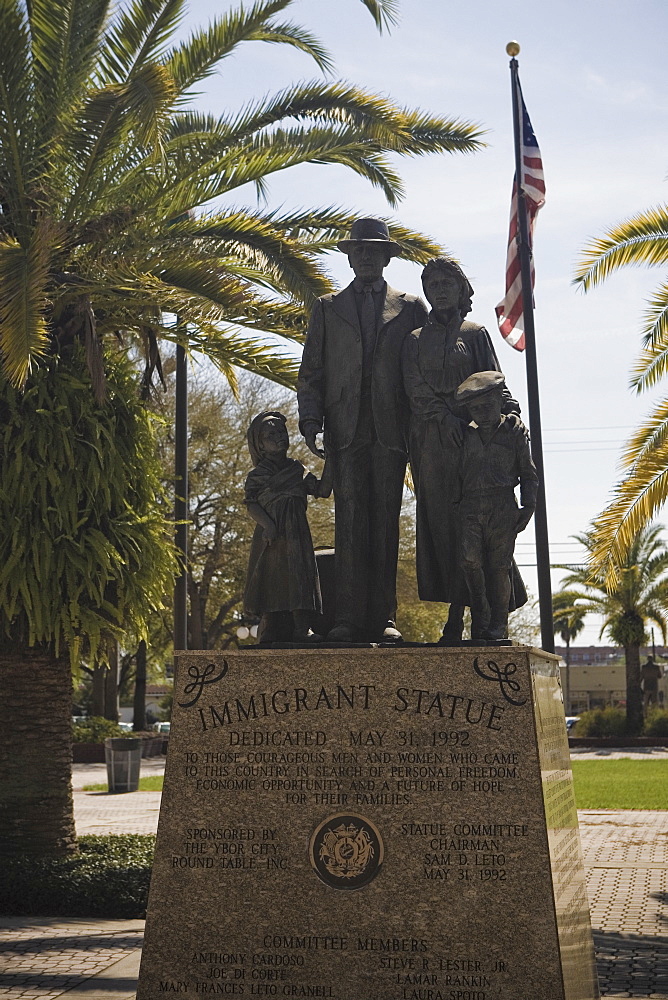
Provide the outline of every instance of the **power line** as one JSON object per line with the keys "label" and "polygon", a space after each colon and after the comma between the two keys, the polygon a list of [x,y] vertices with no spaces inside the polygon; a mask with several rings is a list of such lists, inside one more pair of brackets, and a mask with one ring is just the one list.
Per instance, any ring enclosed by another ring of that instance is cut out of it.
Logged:
{"label": "power line", "polygon": [[605,447],[595,448],[577,448],[577,447],[557,449],[544,448],[544,452],[548,454],[559,454],[570,455],[584,453],[599,452],[620,451],[621,446],[614,446],[609,448]]}
{"label": "power line", "polygon": [[570,446],[574,444],[578,446],[580,445],[601,444],[613,444],[618,443],[614,440],[610,439],[593,439],[589,440],[584,440],[572,442],[570,441],[556,441],[548,442],[553,446]]}
{"label": "power line", "polygon": [[567,432],[587,430],[587,431],[600,430],[626,430],[635,428],[637,425],[615,425],[593,426],[588,426],[584,429],[581,425],[580,426],[557,428],[548,428],[543,431],[547,433],[552,432]]}

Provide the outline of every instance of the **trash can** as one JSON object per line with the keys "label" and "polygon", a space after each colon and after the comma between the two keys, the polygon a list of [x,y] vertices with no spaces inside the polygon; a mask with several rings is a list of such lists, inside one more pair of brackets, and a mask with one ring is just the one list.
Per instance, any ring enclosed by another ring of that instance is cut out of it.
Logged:
{"label": "trash can", "polygon": [[142,750],[142,740],[133,738],[118,737],[105,739],[105,756],[107,771],[108,787],[109,793],[119,793],[132,792],[138,790],[139,779]]}

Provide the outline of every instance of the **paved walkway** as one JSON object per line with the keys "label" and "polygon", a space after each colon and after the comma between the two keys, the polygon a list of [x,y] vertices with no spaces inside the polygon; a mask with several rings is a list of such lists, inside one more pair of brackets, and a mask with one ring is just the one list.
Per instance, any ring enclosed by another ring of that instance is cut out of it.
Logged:
{"label": "paved walkway", "polygon": [[[109,795],[106,791],[83,792],[84,785],[106,784],[106,764],[74,764],[72,773],[74,796],[74,810],[77,835],[117,833],[156,834],[160,806],[161,792],[138,791],[133,793]],[[141,777],[164,774],[165,757],[141,759]]]}
{"label": "paved walkway", "polygon": [[[668,812],[584,810],[579,815],[601,991],[604,997],[668,1000]],[[143,932],[143,920],[105,920],[50,918],[0,918],[0,1000],[134,1000]],[[77,833],[133,832],[148,833],[156,831],[160,792],[139,792],[128,795],[83,792],[83,786],[105,780],[105,765],[74,765],[73,772]],[[578,760],[625,755],[644,760],[668,755],[668,751],[642,750],[633,753],[585,750],[572,753]],[[164,770],[164,758],[142,760],[142,776]]]}
{"label": "paved walkway", "polygon": [[586,810],[579,812],[580,827],[601,992],[606,997],[647,997],[668,998],[668,812]]}

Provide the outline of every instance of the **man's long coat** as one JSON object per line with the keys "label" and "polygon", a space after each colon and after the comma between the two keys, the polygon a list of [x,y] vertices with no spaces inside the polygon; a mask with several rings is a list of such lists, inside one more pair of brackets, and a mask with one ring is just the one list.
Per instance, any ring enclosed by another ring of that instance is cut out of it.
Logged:
{"label": "man's long coat", "polygon": [[[321,297],[313,308],[299,373],[298,396],[301,430],[307,422],[313,422],[325,430],[325,446],[337,451],[347,447],[353,442],[358,420],[362,390],[363,346],[353,283],[338,293]],[[379,322],[372,369],[372,403],[375,427],[380,443],[386,447],[405,454],[407,450],[409,408],[402,381],[401,356],[403,342],[408,333],[424,325],[428,312],[421,299],[394,289],[387,285],[383,310]]]}

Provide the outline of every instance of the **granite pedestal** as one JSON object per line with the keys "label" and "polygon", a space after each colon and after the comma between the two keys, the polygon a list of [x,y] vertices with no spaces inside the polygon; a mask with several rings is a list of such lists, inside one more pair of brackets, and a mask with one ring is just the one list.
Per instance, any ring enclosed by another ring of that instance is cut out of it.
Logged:
{"label": "granite pedestal", "polygon": [[557,661],[557,657],[529,648],[399,648],[226,651],[177,654],[172,726],[137,1000],[152,1000],[171,995],[294,998],[322,997],[343,1000],[597,1000],[598,992]]}

